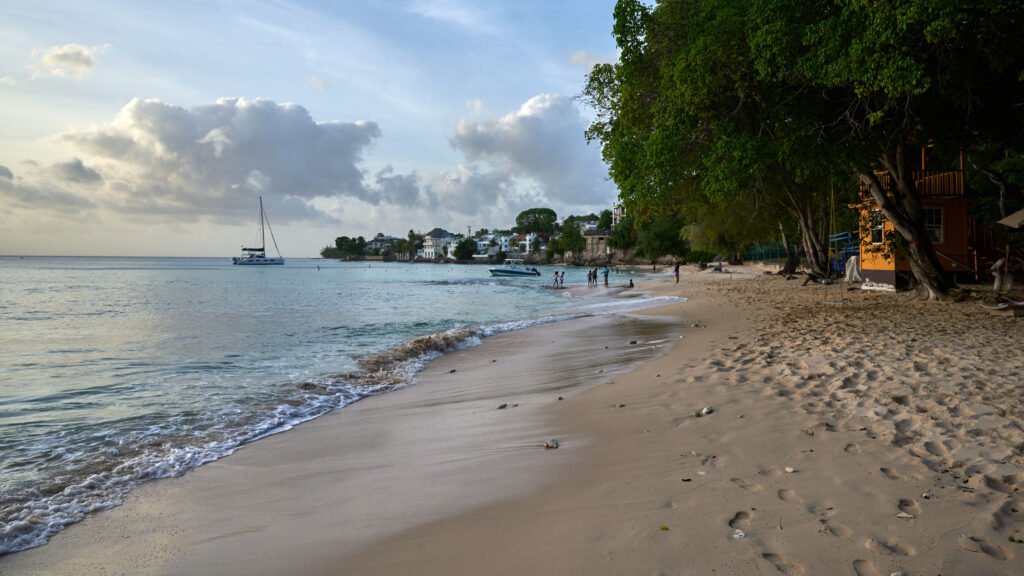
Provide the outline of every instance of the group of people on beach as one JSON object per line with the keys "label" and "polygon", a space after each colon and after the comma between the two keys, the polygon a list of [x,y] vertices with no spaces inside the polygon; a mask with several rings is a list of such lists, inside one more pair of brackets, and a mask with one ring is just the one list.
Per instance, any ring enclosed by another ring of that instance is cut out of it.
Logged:
{"label": "group of people on beach", "polygon": [[555,270],[554,274],[554,278],[552,288],[564,288],[564,271],[560,272]]}
{"label": "group of people on beach", "polygon": [[[597,268],[588,271],[588,287],[594,287],[598,286],[599,273]],[[604,283],[606,287],[609,285],[608,282],[609,270],[606,266],[603,271]]]}

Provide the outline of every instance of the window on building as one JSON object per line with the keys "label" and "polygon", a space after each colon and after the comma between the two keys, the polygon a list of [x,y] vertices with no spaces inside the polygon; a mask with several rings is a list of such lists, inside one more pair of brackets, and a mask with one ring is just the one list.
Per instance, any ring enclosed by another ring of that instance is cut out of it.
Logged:
{"label": "window on building", "polygon": [[924,212],[925,228],[930,236],[933,243],[938,244],[943,243],[943,212],[941,208],[924,208]]}
{"label": "window on building", "polygon": [[870,238],[872,244],[882,244],[884,240],[883,227],[884,219],[880,210],[873,210],[870,214]]}

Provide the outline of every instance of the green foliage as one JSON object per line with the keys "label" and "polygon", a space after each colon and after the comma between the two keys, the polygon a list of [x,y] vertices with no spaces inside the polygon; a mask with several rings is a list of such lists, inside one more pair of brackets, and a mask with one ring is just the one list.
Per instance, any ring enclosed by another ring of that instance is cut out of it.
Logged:
{"label": "green foliage", "polygon": [[321,256],[325,258],[348,259],[361,259],[365,257],[366,253],[366,240],[361,236],[354,238],[350,238],[346,236],[336,238],[334,247],[326,247],[321,252]]}
{"label": "green foliage", "polygon": [[[820,138],[819,94],[789,88],[784,75],[774,77],[758,72],[759,54],[751,43],[778,40],[783,45],[771,48],[785,51],[791,30],[779,26],[758,37],[765,10],[737,0],[677,0],[657,2],[651,10],[625,0],[616,5],[615,36],[624,54],[617,66],[593,68],[584,92],[584,100],[599,110],[587,136],[601,141],[603,154],[627,211],[642,225],[667,215],[681,215],[691,222],[699,222],[702,232],[696,237],[708,245],[739,245],[771,235],[779,218],[802,223],[804,234],[823,234],[812,218],[812,207],[826,205],[831,193],[830,182],[850,169],[839,144]],[[846,188],[841,190],[852,197],[854,189]]]}
{"label": "green foliage", "polygon": [[603,210],[600,215],[598,220],[597,229],[603,231],[607,231],[611,230],[612,226],[612,210]]}
{"label": "green foliage", "polygon": [[663,256],[677,256],[682,257],[689,249],[688,244],[682,237],[683,224],[680,219],[669,217],[660,217],[653,220],[638,231],[636,250],[637,255],[647,258],[653,261]]}
{"label": "green foliage", "polygon": [[552,233],[556,230],[557,218],[557,214],[552,210],[548,208],[531,208],[520,213],[516,218],[516,228],[518,232],[526,234],[531,233]]}
{"label": "green foliage", "polygon": [[636,234],[634,228],[634,218],[630,215],[626,215],[620,220],[619,224],[608,238],[607,242],[609,247],[616,249],[629,249],[636,245]]}
{"label": "green foliage", "polygon": [[473,255],[476,253],[477,245],[476,241],[471,238],[465,238],[457,244],[454,250],[454,256],[457,261],[467,261],[472,260]]}
{"label": "green foliage", "polygon": [[[599,142],[625,208],[643,224],[666,214],[681,213],[696,226],[687,235],[705,245],[733,245],[752,234],[768,232],[738,226],[744,218],[749,222],[786,220],[785,228],[798,227],[805,249],[816,254],[840,218],[831,215],[832,204],[842,207],[856,201],[850,173],[870,174],[883,165],[895,176],[912,168],[903,149],[907,143],[947,142],[952,149],[1019,151],[1024,125],[1024,3],[989,0],[965,3],[948,0],[895,0],[888,2],[854,2],[834,0],[660,0],[649,6],[637,0],[620,0],[615,6],[613,34],[621,52],[620,63],[593,67],[581,98],[597,112],[586,136]],[[923,234],[922,213],[912,180],[883,211],[924,255],[931,250]],[[927,279],[934,254],[918,258],[920,276]],[[749,207],[737,216],[727,214],[738,205]]]}
{"label": "green foliage", "polygon": [[563,227],[561,236],[558,241],[559,248],[564,252],[571,252],[578,256],[585,250],[586,242],[577,223],[566,223]]}

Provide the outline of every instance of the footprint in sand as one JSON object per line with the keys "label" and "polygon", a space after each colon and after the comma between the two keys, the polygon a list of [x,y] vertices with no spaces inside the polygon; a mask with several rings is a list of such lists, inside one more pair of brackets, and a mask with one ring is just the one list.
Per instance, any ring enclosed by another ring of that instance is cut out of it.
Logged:
{"label": "footprint in sand", "polygon": [[801,576],[806,573],[803,567],[789,560],[786,556],[772,553],[763,553],[762,557],[773,564],[779,572],[788,576]]}
{"label": "footprint in sand", "polygon": [[752,520],[752,514],[746,511],[738,511],[727,524],[731,528],[747,531],[748,530]]}
{"label": "footprint in sand", "polygon": [[782,489],[778,491],[778,498],[783,501],[787,502],[796,503],[802,503],[803,499],[798,496],[794,490],[788,489]]}
{"label": "footprint in sand", "polygon": [[820,533],[842,538],[849,537],[852,533],[851,529],[839,523],[824,519],[820,519],[822,526]]}
{"label": "footprint in sand", "polygon": [[929,441],[924,444],[925,450],[930,454],[937,457],[944,457],[948,455],[948,451],[941,443],[933,441]]}
{"label": "footprint in sand", "polygon": [[910,514],[915,516],[919,516],[921,512],[921,509],[918,503],[915,499],[900,499],[898,505],[899,511]]}
{"label": "footprint in sand", "polygon": [[849,443],[843,448],[846,453],[855,455],[861,453],[861,449],[857,444],[853,443]]}
{"label": "footprint in sand", "polygon": [[916,549],[909,545],[903,544],[893,539],[881,539],[871,538],[866,541],[865,546],[871,552],[899,556],[912,556],[916,553]]}
{"label": "footprint in sand", "polygon": [[871,561],[860,560],[856,560],[853,564],[854,571],[857,576],[881,576],[881,575]]}
{"label": "footprint in sand", "polygon": [[882,474],[887,478],[891,480],[903,480],[904,476],[898,473],[892,469],[887,467],[883,467],[879,469]]}
{"label": "footprint in sand", "polygon": [[1018,515],[1024,508],[1024,503],[1018,502],[1012,499],[1008,499],[993,515],[993,519],[992,526],[995,530],[1000,531],[1007,527],[1018,522]]}
{"label": "footprint in sand", "polygon": [[999,560],[1005,561],[1013,556],[1012,552],[983,538],[978,538],[966,535],[961,535],[957,540],[957,545],[962,549],[969,552],[982,553]]}
{"label": "footprint in sand", "polygon": [[988,475],[984,475],[984,484],[990,489],[1007,494],[1012,494],[1020,490],[1015,486],[1024,478],[1024,474],[1011,474],[1000,477],[996,477]]}
{"label": "footprint in sand", "polygon": [[760,485],[746,480],[741,478],[733,478],[729,480],[734,484],[743,489],[753,493],[758,493],[763,489]]}

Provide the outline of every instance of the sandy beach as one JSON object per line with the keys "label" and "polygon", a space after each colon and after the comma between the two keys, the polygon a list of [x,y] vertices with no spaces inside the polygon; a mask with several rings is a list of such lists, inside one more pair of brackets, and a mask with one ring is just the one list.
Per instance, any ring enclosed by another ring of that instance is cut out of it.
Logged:
{"label": "sandy beach", "polygon": [[[432,362],[412,387],[359,402],[286,433],[251,444],[234,455],[178,478],[142,485],[121,506],[71,527],[45,546],[0,558],[0,574],[693,574],[1019,575],[1024,572],[1024,365],[1022,320],[991,315],[975,301],[937,304],[915,301],[908,295],[801,284],[738,266],[726,274],[686,270],[679,285],[669,278],[645,282],[639,289],[689,299],[622,319],[589,318],[506,334]],[[543,448],[549,439],[559,439],[559,449]]]}

